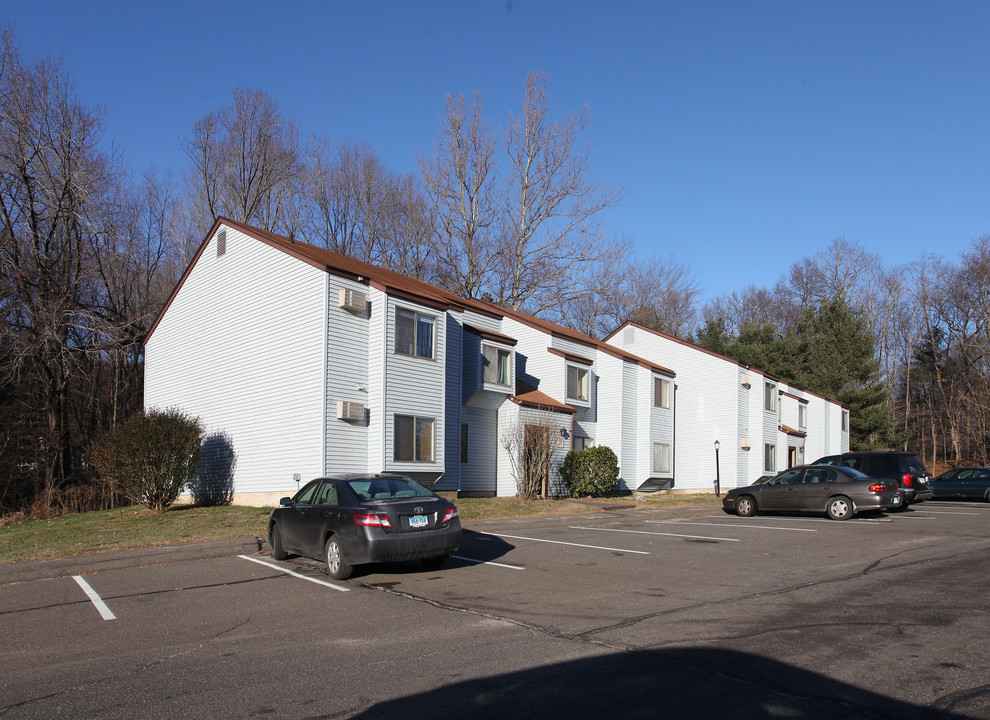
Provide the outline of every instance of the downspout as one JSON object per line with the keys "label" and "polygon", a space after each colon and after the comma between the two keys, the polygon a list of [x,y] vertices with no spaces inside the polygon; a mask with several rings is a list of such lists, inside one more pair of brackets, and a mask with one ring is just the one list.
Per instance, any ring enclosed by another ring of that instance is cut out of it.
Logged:
{"label": "downspout", "polygon": [[328,404],[329,398],[328,378],[329,370],[329,339],[331,283],[329,272],[327,272],[325,285],[324,322],[323,365],[322,392],[323,399],[322,404],[321,462],[321,475],[326,476],[328,472],[327,461],[328,438],[329,424],[328,420],[329,412]]}

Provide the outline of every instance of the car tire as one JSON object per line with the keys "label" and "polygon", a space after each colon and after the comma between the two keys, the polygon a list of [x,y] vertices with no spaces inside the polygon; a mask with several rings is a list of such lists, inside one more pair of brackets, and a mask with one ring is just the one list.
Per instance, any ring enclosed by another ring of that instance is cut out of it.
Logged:
{"label": "car tire", "polygon": [[853,504],[850,499],[844,496],[835,496],[828,500],[826,506],[826,513],[831,520],[846,520],[853,516],[854,512]]}
{"label": "car tire", "polygon": [[274,524],[271,529],[270,534],[270,543],[272,547],[272,557],[276,560],[280,561],[284,560],[288,557],[288,553],[284,549],[279,528],[277,524]]}
{"label": "car tire", "polygon": [[447,555],[441,555],[443,556],[438,556],[421,559],[421,563],[425,568],[432,569],[436,569],[442,566],[443,564],[449,556]]}
{"label": "car tire", "polygon": [[741,517],[750,517],[754,515],[757,508],[755,498],[748,495],[741,495],[736,502],[736,514]]}
{"label": "car tire", "polygon": [[353,571],[353,567],[344,560],[343,552],[339,542],[336,537],[332,536],[327,541],[325,547],[325,557],[327,566],[327,570],[330,577],[337,580],[344,580],[349,578]]}

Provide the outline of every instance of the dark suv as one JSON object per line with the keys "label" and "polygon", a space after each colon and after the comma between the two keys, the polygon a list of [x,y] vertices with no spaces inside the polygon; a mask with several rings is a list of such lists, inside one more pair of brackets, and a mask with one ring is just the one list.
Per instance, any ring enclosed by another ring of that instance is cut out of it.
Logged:
{"label": "dark suv", "polygon": [[895,479],[904,498],[905,505],[931,499],[933,492],[931,484],[931,476],[921,459],[915,453],[894,451],[869,451],[867,452],[852,452],[824,457],[818,460],[813,464],[837,465],[851,467],[873,477],[881,479]]}

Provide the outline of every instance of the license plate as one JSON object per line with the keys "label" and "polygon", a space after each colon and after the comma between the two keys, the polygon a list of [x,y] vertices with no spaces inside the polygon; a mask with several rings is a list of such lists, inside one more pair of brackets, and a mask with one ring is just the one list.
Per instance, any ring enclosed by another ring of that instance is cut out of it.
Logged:
{"label": "license plate", "polygon": [[428,526],[428,517],[425,515],[418,516],[409,516],[409,525],[411,528],[426,527]]}
{"label": "license plate", "polygon": [[901,503],[901,499],[900,494],[893,499],[893,503],[894,505],[898,505]]}

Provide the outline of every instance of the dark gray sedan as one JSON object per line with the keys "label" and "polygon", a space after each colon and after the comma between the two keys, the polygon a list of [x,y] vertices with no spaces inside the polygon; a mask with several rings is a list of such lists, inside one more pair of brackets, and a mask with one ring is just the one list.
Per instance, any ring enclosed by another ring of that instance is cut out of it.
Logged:
{"label": "dark gray sedan", "polygon": [[941,499],[956,498],[979,499],[990,501],[990,467],[963,467],[950,470],[936,478],[932,481],[933,497]]}
{"label": "dark gray sedan", "polygon": [[368,563],[419,560],[429,567],[437,567],[459,547],[462,531],[456,506],[409,478],[397,475],[340,475],[311,481],[292,497],[284,497],[271,514],[268,535],[275,559],[282,560],[292,553],[326,561],[328,574],[338,580],[349,578],[355,565]]}
{"label": "dark gray sedan", "polygon": [[844,520],[862,512],[899,508],[903,505],[903,498],[898,489],[896,481],[872,478],[850,467],[807,465],[792,468],[763,483],[729,490],[723,499],[723,510],[746,518],[760,511],[792,511],[825,513],[831,519]]}

